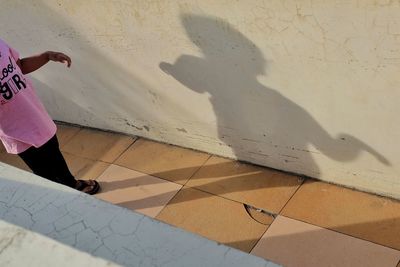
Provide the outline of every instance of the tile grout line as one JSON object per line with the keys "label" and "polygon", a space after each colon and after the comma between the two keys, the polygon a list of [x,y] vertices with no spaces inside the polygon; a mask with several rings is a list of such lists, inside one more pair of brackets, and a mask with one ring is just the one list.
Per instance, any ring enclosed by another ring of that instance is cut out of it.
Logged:
{"label": "tile grout line", "polygon": [[251,253],[257,245],[261,240],[262,238],[270,228],[275,221],[275,217],[272,222],[270,222],[272,223],[268,225],[267,229],[263,232],[261,236],[257,241],[252,247],[249,253],[250,255]]}
{"label": "tile grout line", "polygon": [[113,135],[120,135],[128,137],[134,139],[132,143],[126,148],[111,162],[104,161],[100,159],[94,159],[75,154],[75,153],[68,152],[63,150],[60,145],[60,150],[65,153],[66,153],[86,159],[88,159],[97,162],[101,162],[105,163],[112,164],[121,157],[121,155],[127,151],[134,143],[140,139],[141,138],[137,136],[133,136],[116,132],[106,131],[100,129],[83,126],[76,126],[72,124],[66,123],[60,122],[62,123],[56,123],[57,126],[65,126],[73,128],[78,128],[79,130],[74,134],[69,139],[62,147],[66,147],[72,140],[76,135],[83,130],[90,130],[100,132],[109,133]]}
{"label": "tile grout line", "polygon": [[135,137],[135,138],[132,143],[117,156],[110,164],[113,164],[126,152],[141,138],[139,137]]}
{"label": "tile grout line", "polygon": [[208,157],[198,169],[190,176],[184,184],[183,186],[187,186],[186,185],[189,181],[191,179],[200,171],[200,169],[204,167],[205,165],[210,159],[213,155],[209,154],[208,153]]}
{"label": "tile grout line", "polygon": [[[292,216],[284,215],[279,215],[283,217],[284,217],[304,223],[321,228],[325,230],[331,231],[336,233],[360,240],[371,243],[375,245],[381,246],[387,248],[395,250],[400,252],[400,249],[381,244],[374,241],[373,241],[363,238],[351,235],[347,233],[341,232],[335,229],[328,228],[312,223],[306,221],[301,219],[290,217]],[[400,264],[400,261],[399,262]]]}
{"label": "tile grout line", "polygon": [[154,220],[171,201],[182,189],[193,176],[205,165],[212,156],[211,154],[208,154],[208,157],[202,164],[187,180],[184,184],[180,184],[161,177],[159,177],[153,174],[148,174],[134,168],[130,167],[123,166],[116,163],[115,163],[122,155],[123,154],[141,138],[137,136],[133,143],[120,154],[112,163],[106,162],[99,160],[95,160],[102,162],[107,163],[121,167],[125,168],[142,173],[142,174],[147,175],[163,180],[167,182],[173,183],[181,186],[181,187],[171,198],[158,213],[154,218]]}
{"label": "tile grout line", "polygon": [[[199,191],[203,193],[210,194],[208,195],[215,196],[221,198],[225,200],[231,201],[241,205],[250,205],[245,203],[244,203],[237,200],[232,199],[219,195],[214,194],[203,190],[196,187],[188,187],[188,188]],[[267,216],[273,217],[274,218],[275,213],[271,212],[268,212]],[[255,221],[258,223],[257,221],[253,219]],[[250,215],[249,217],[251,217]],[[260,224],[262,224],[261,222]]]}
{"label": "tile grout line", "polygon": [[[197,190],[201,192],[209,194],[213,196],[216,196],[229,201],[235,202],[242,205],[250,205],[240,201],[232,199],[216,194],[209,192],[197,187],[190,187],[189,185],[189,188]],[[179,193],[182,189],[183,187],[187,185],[187,184],[200,170],[214,155],[210,154],[208,154],[209,156],[204,162],[188,179],[182,186],[182,188],[176,193]],[[266,214],[274,219],[275,219],[276,216],[280,214],[279,213],[277,214],[271,211],[267,211],[268,213]],[[297,192],[297,191],[300,186],[294,191]],[[158,177],[156,177],[162,179],[164,178]],[[148,174],[146,175],[150,175],[150,176],[152,175]],[[255,220],[255,221],[259,223],[259,222]],[[293,193],[292,197],[294,195]]]}
{"label": "tile grout line", "polygon": [[[64,147],[69,143],[70,143],[75,136],[82,130],[82,128],[76,127],[73,128],[78,128],[79,130],[68,139],[68,140],[62,147]],[[57,129],[56,136],[58,131],[58,126]],[[61,145],[60,146],[60,151],[61,149]],[[58,136],[57,137],[58,139]]]}
{"label": "tile grout line", "polygon": [[[178,193],[182,191],[182,190],[191,178],[205,165],[212,156],[211,154],[208,154],[208,157],[198,169],[193,173],[181,187],[174,195],[164,206],[154,218],[155,219],[157,219],[157,217],[168,205]],[[156,177],[162,179],[164,178]]]}
{"label": "tile grout line", "polygon": [[[400,251],[399,249],[385,245],[377,243],[373,241],[358,237],[350,235],[351,234],[344,233],[334,229],[328,228],[315,224],[311,223],[301,219],[290,217],[292,216],[284,214],[286,215],[281,214],[281,213],[288,204],[299,190],[304,184],[307,180],[307,178],[304,178],[303,182],[301,184],[296,190],[294,193],[282,208],[277,215],[285,217],[305,223],[318,227],[335,232],[339,234],[341,234],[354,238],[368,242],[378,245],[395,250]],[[267,230],[266,233],[268,230],[267,228]]]}
{"label": "tile grout line", "polygon": [[286,206],[291,200],[298,191],[300,188],[304,183],[304,182],[308,179],[304,178],[300,185],[298,187],[292,195],[285,204],[279,211],[276,215],[276,217],[273,217],[273,221],[271,223],[258,240],[251,249],[249,253],[250,255],[251,253],[260,241],[262,238],[268,231],[273,223],[274,223],[277,216],[280,216],[281,213]]}
{"label": "tile grout line", "polygon": [[368,242],[388,248],[400,251],[399,249],[385,245],[366,239],[358,237],[345,233],[339,231],[334,229],[328,228],[315,224],[311,223],[301,219],[290,217],[292,216],[284,214],[286,215],[280,214],[292,199],[298,191],[304,184],[307,180],[307,178],[305,178],[301,184],[296,190],[289,200],[288,200],[284,206],[279,212],[277,215],[285,217],[305,223],[318,227],[335,232],[339,234],[341,234],[354,238]]}
{"label": "tile grout line", "polygon": [[141,173],[141,174],[153,177],[158,179],[163,180],[167,182],[173,183],[177,185],[179,185],[183,187],[185,185],[169,180],[162,177],[157,176],[153,174],[146,173],[142,171],[135,168],[129,167],[122,165],[119,164],[114,162],[114,163],[105,162],[100,160],[99,160],[100,162],[107,163],[111,165],[113,165],[124,168],[137,172]]}
{"label": "tile grout line", "polygon": [[[248,205],[244,203],[237,200],[231,199],[225,197],[220,195],[216,195],[198,188],[194,187],[188,187],[193,190],[194,190],[211,195],[212,196],[218,197],[222,199],[236,203],[242,205]],[[273,221],[275,220],[275,216],[279,215],[272,212],[267,212],[271,214],[266,214],[266,216],[269,216],[273,218]],[[266,224],[261,223],[249,216],[251,219],[258,223],[269,227],[273,222],[272,223],[268,225]],[[182,184],[182,187],[175,195],[181,191],[183,191],[182,190],[184,186]],[[163,179],[163,178],[156,177],[156,178]],[[168,205],[169,201],[168,203],[165,205]],[[169,182],[171,182],[170,180]],[[179,185],[181,185],[180,183]]]}
{"label": "tile grout line", "polygon": [[[225,197],[220,195],[209,192],[197,187],[193,187],[188,186],[190,189],[194,189],[204,193],[209,194],[213,196],[216,196],[229,201],[235,202],[242,205],[250,205],[243,202]],[[209,156],[204,162],[188,179],[182,186],[182,188],[176,193],[179,193],[182,189],[183,187],[187,185],[187,184],[200,170],[214,155],[208,154]],[[279,215],[272,212],[268,211],[268,213],[267,215],[275,219],[275,216]],[[156,177],[162,179],[164,178],[158,177]],[[171,181],[164,179],[165,180],[171,182]],[[153,175],[147,174],[148,175],[152,176]]]}
{"label": "tile grout line", "polygon": [[[114,162],[133,145],[139,138],[138,138],[134,140],[133,143],[128,146],[128,148],[127,148],[112,162],[105,161],[100,159],[95,159],[87,157],[80,155],[75,154],[77,153],[73,153],[66,151],[65,151],[62,149],[60,149],[62,153],[65,153],[70,155],[79,157],[83,159],[91,160],[91,161],[104,163],[109,164],[111,164],[127,168],[127,167],[116,164]],[[129,169],[131,169],[130,167]],[[133,168],[132,170],[134,170]]]}
{"label": "tile grout line", "polygon": [[[182,187],[177,193],[181,191],[182,189],[186,184],[180,184],[152,174],[145,173],[139,170],[116,164],[112,164],[120,167],[129,169],[155,178],[163,180],[167,182],[173,183]],[[226,200],[234,202],[238,204],[245,205],[250,205],[236,200],[232,199],[219,195],[214,194],[206,191],[202,189],[195,187],[187,187],[191,189],[192,189],[214,196],[219,197]],[[267,214],[268,216],[273,217],[279,215],[272,212],[270,212],[268,211],[269,214]],[[195,174],[197,172],[196,170]],[[106,163],[108,162],[103,162]]]}
{"label": "tile grout line", "polygon": [[[292,195],[284,205],[279,211],[277,214],[278,215],[280,215],[285,208],[288,204],[293,198],[299,190],[304,184],[306,182],[307,178],[303,177],[302,180],[302,181],[298,187]],[[301,178],[300,176],[299,178]]]}
{"label": "tile grout line", "polygon": [[[352,238],[356,239],[373,244],[374,245],[380,246],[385,248],[394,250],[400,252],[400,250],[396,248],[381,244],[377,243],[373,241],[351,235],[346,233],[340,232],[334,229],[327,228],[308,222],[300,219],[294,218],[291,217],[286,215],[282,215],[278,214],[280,216],[284,217],[297,221],[307,224],[329,231]],[[265,234],[270,228],[275,221],[275,218],[273,221],[268,227],[265,231],[262,236],[252,248],[250,252],[249,253],[253,250]],[[400,259],[399,261],[395,267],[400,267]]]}

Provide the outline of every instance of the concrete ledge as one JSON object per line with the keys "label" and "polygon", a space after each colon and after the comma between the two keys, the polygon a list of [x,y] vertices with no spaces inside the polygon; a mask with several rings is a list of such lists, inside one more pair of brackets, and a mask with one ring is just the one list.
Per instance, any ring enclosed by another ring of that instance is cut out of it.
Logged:
{"label": "concrete ledge", "polygon": [[[226,246],[214,242],[120,207],[104,202],[93,197],[41,178],[0,162],[0,219],[7,222],[44,235],[64,244],[112,262],[126,266],[252,266],[279,266],[268,261]],[[42,249],[48,252],[44,255],[53,255],[49,257],[60,257],[60,261],[65,261],[62,255],[67,255],[70,251],[64,253],[52,254],[52,249],[46,246]],[[20,241],[29,242],[38,238],[32,234],[25,235]],[[43,257],[43,261],[38,260],[39,266],[55,266]],[[23,257],[29,258],[32,254],[32,259],[38,255],[22,249]],[[10,254],[0,255],[0,263],[8,259]],[[9,240],[9,235],[2,231],[1,240]],[[4,221],[0,227],[9,227]],[[61,244],[55,248],[55,250],[62,250]],[[104,262],[95,266],[102,266],[108,263]],[[96,259],[85,259],[92,262]],[[3,241],[0,244],[3,248]]]}
{"label": "concrete ledge", "polygon": [[2,233],[0,237],[0,266],[16,267],[25,266],[49,266],[67,267],[72,266],[81,267],[118,267],[118,265],[90,255],[67,246],[51,239],[25,229],[3,221],[0,221],[0,232]]}

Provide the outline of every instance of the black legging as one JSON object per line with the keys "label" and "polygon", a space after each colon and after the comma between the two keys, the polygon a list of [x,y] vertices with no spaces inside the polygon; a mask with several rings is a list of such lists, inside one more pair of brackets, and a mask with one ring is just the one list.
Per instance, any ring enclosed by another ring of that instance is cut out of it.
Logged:
{"label": "black legging", "polygon": [[31,147],[22,153],[18,154],[22,159],[36,175],[43,177],[52,181],[66,185],[71,187],[75,187],[76,181],[74,177],[71,173],[59,148],[59,142],[55,134],[50,140],[39,148]]}

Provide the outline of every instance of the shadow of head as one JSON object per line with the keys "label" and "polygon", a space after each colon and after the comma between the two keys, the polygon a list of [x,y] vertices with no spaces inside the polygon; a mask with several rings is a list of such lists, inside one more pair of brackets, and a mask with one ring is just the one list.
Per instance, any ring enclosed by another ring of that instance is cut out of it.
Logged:
{"label": "shadow of head", "polygon": [[[216,17],[203,16],[187,14],[183,14],[181,17],[182,24],[191,42],[201,50],[203,57],[196,57],[188,55],[181,55],[174,64],[161,62],[159,66],[164,72],[175,77],[182,77],[182,74],[186,72],[184,66],[190,66],[190,73],[197,71],[199,78],[203,75],[205,79],[209,79],[214,76],[225,77],[229,78],[229,81],[244,80],[255,80],[255,77],[265,73],[266,62],[260,49],[246,37],[226,21]],[[185,78],[181,78],[180,81],[185,84]],[[199,88],[198,92],[205,92]]]}

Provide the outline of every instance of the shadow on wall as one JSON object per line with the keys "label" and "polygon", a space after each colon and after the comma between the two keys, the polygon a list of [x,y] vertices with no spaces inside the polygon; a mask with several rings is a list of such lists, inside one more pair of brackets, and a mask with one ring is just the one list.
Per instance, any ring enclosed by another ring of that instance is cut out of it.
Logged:
{"label": "shadow on wall", "polygon": [[[226,22],[217,18],[188,15],[182,15],[182,21],[188,35],[194,44],[202,50],[203,57],[181,55],[174,64],[161,62],[160,67],[188,88],[199,93],[208,93],[216,116],[219,139],[232,148],[233,153],[237,158],[319,178],[319,169],[312,156],[327,156],[337,161],[344,162],[354,160],[361,151],[368,151],[384,164],[390,164],[385,158],[368,145],[350,135],[342,134],[334,139],[310,116],[308,112],[273,89],[266,87],[257,81],[257,76],[264,74],[267,63],[259,49],[252,42]],[[114,61],[102,51],[96,48],[87,37],[74,33],[74,38],[69,38],[67,30],[61,34],[58,29],[75,30],[65,18],[55,15],[53,10],[42,3],[29,15],[41,22],[36,26],[41,27],[40,23],[53,24],[49,31],[39,31],[36,35],[54,45],[61,44],[73,51],[73,65],[79,68],[72,68],[67,84],[72,89],[67,91],[56,87],[58,79],[54,76],[34,80],[38,88],[53,92],[45,97],[55,107],[51,115],[59,120],[149,137],[160,140],[165,140],[164,134],[152,129],[154,123],[156,129],[159,121],[161,126],[169,117],[157,110],[163,103],[152,103],[151,93],[153,89],[133,73]],[[191,108],[185,102],[176,106],[184,112]],[[312,152],[310,145],[317,149]]]}
{"label": "shadow on wall", "polygon": [[[185,14],[182,18],[182,22],[191,41],[202,50],[203,58],[190,55],[182,55],[172,64],[164,62],[160,63],[160,68],[189,89],[199,93],[208,93],[217,119],[219,138],[232,149],[235,156],[240,159],[250,160],[256,158],[275,167],[306,174],[315,177],[319,177],[320,171],[312,155],[322,154],[336,161],[345,162],[353,160],[363,151],[370,153],[383,164],[390,165],[387,159],[368,145],[353,136],[343,133],[334,138],[304,109],[275,90],[259,83],[256,76],[265,74],[266,62],[260,49],[242,34],[233,28],[229,23],[218,18]],[[310,150],[310,145],[316,148],[316,152]]]}

